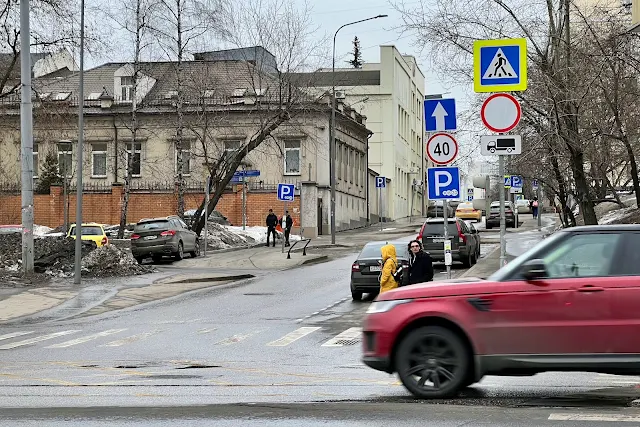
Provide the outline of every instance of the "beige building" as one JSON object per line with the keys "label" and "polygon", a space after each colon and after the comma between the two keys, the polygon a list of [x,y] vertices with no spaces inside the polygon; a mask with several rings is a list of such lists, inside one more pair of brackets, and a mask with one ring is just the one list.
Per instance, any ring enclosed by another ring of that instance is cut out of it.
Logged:
{"label": "beige building", "polygon": [[[237,151],[244,149],[263,131],[267,134],[265,141],[247,155],[238,169],[260,170],[260,176],[248,178],[250,188],[272,188],[279,183],[294,183],[301,200],[301,224],[306,235],[327,234],[329,229],[329,171],[328,150],[330,109],[328,96],[313,98],[296,92],[282,124],[271,126],[279,120],[283,103],[275,96],[280,84],[273,76],[259,72],[258,65],[239,60],[185,61],[183,73],[184,124],[181,143],[184,181],[187,188],[203,188],[210,169],[219,177],[230,166]],[[172,189],[178,178],[177,98],[175,64],[170,62],[141,63],[134,104],[134,70],[131,64],[108,63],[85,72],[85,133],[83,179],[88,186],[109,188],[113,183],[123,182],[130,161],[132,186],[139,188]],[[33,80],[39,94],[34,101],[34,158],[36,187],[48,157],[57,159],[58,170],[74,181],[78,173],[75,169],[77,137],[78,73],[64,78],[43,78]],[[340,178],[337,185],[336,212],[339,230],[365,225],[368,219],[366,145],[371,132],[367,129],[365,116],[341,103],[337,116],[337,136],[341,142],[337,173]],[[19,98],[18,94],[0,100],[0,182],[20,182]],[[133,104],[137,115],[134,140],[132,116]]]}
{"label": "beige building", "polygon": [[[383,217],[393,220],[409,216],[412,208],[411,215],[420,215],[423,209],[423,185],[425,173],[424,144],[424,113],[423,109],[425,81],[425,77],[413,56],[403,55],[393,46],[380,46],[380,63],[365,63],[361,69],[345,68],[335,69],[336,98],[350,105],[367,117],[367,126],[374,132],[369,141],[368,167],[391,181],[383,192]],[[330,90],[334,78],[331,69],[321,69],[315,72],[306,74],[306,85],[315,86],[322,90]]]}

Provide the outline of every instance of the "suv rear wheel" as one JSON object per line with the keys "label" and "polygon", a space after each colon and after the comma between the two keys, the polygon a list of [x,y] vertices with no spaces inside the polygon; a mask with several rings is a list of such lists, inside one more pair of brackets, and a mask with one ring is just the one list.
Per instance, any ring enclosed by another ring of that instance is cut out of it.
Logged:
{"label": "suv rear wheel", "polygon": [[426,399],[451,397],[464,387],[468,381],[470,355],[461,338],[449,329],[438,326],[428,326],[413,330],[401,341],[395,356],[395,367],[404,386],[416,397]]}
{"label": "suv rear wheel", "polygon": [[179,242],[178,249],[177,253],[175,254],[174,258],[178,261],[182,260],[184,257],[184,252],[183,243],[181,242]]}

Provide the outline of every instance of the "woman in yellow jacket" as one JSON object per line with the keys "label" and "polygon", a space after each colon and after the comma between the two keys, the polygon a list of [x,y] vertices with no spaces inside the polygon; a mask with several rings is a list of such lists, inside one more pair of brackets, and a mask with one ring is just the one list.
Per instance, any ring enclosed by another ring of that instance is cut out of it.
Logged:
{"label": "woman in yellow jacket", "polygon": [[383,266],[380,277],[380,293],[382,293],[397,288],[398,285],[393,276],[397,268],[397,259],[395,246],[388,244],[381,248]]}

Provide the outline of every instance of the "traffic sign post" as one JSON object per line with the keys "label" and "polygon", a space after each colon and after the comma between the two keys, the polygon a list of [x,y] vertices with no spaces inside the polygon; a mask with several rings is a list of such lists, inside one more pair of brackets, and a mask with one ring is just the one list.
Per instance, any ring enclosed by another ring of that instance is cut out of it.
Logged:
{"label": "traffic sign post", "polygon": [[[435,168],[427,168],[428,197],[432,200],[443,200],[444,244],[445,263],[447,272],[447,278],[451,279],[451,261],[450,257],[451,245],[448,234],[448,199],[458,199],[460,195],[460,176],[458,167],[439,167]],[[449,258],[447,258],[447,245],[449,252]]]}
{"label": "traffic sign post", "polygon": [[[278,200],[283,201],[283,214],[282,219],[284,219],[286,214],[287,208],[287,201],[294,201],[295,189],[295,184],[289,184],[279,183],[277,189],[277,194]],[[284,231],[286,227],[286,223],[283,222],[282,227],[283,234],[282,245],[282,253],[284,253],[285,243],[284,235]]]}
{"label": "traffic sign post", "polygon": [[437,165],[446,165],[454,161],[458,153],[458,144],[455,138],[449,134],[440,132],[433,135],[428,140],[426,149],[427,155],[432,162]]}
{"label": "traffic sign post", "polygon": [[522,153],[522,141],[520,135],[500,135],[496,136],[480,136],[480,147],[481,155],[485,156],[506,155],[517,155]]}
{"label": "traffic sign post", "polygon": [[383,228],[382,221],[382,189],[386,188],[386,177],[380,176],[379,176],[375,178],[376,189],[377,188],[378,189],[379,197],[379,216],[380,230],[381,232]]}
{"label": "traffic sign post", "polygon": [[456,131],[457,125],[455,99],[426,99],[424,103],[425,129],[428,132]]}
{"label": "traffic sign post", "polygon": [[487,128],[493,132],[500,133],[504,133],[508,132],[517,126],[521,118],[521,108],[519,103],[516,98],[509,94],[502,93],[498,93],[490,96],[484,101],[481,110],[481,117],[484,124]]}
{"label": "traffic sign post", "polygon": [[480,40],[474,42],[474,91],[479,93],[509,91],[523,91],[527,89],[527,43],[525,38],[518,39]]}

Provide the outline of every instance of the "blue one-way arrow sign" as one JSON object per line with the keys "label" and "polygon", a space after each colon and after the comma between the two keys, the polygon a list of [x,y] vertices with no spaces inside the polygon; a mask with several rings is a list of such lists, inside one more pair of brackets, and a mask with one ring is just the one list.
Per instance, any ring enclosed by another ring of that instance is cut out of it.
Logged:
{"label": "blue one-way arrow sign", "polygon": [[429,99],[424,101],[425,125],[425,130],[429,132],[450,131],[455,131],[457,127],[455,99]]}

